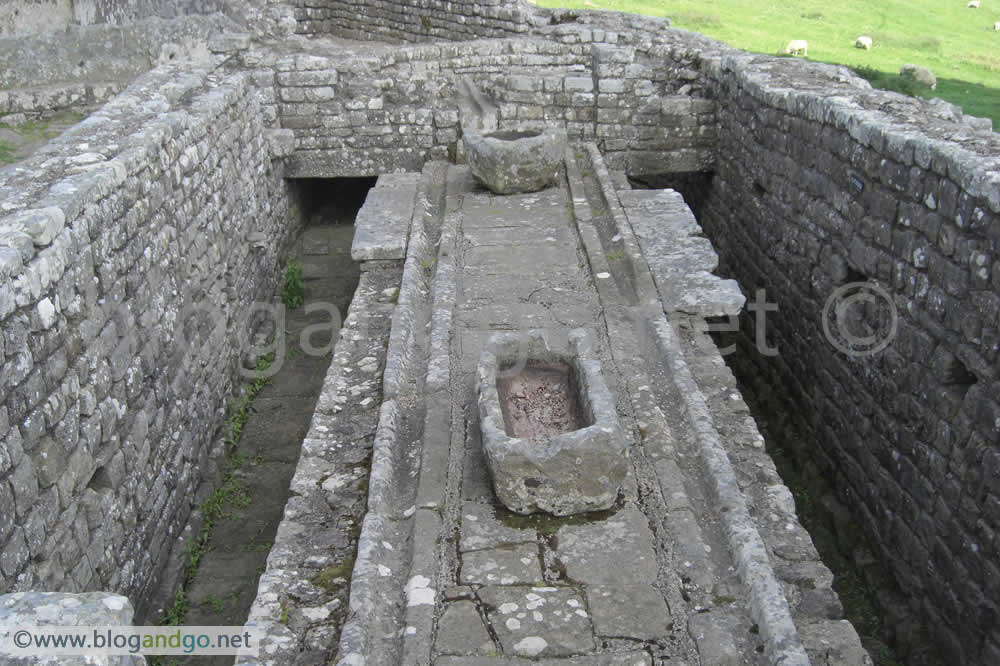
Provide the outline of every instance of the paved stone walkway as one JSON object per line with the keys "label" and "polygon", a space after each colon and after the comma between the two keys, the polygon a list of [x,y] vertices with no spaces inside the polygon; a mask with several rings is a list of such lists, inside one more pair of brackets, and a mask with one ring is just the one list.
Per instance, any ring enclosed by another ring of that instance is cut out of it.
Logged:
{"label": "paved stone walkway", "polygon": [[[757,659],[749,615],[738,603],[741,593],[715,595],[732,627],[720,627],[713,615],[697,618],[713,604],[701,605],[721,579],[708,563],[699,582],[708,589],[695,600],[681,592],[691,581],[692,560],[664,533],[671,528],[632,472],[612,511],[565,518],[514,515],[496,501],[483,453],[476,413],[474,374],[479,355],[490,335],[496,331],[540,329],[565,338],[572,328],[581,327],[599,343],[606,381],[619,396],[623,427],[631,433],[639,431],[628,402],[615,387],[620,378],[611,355],[602,304],[593,281],[613,281],[609,272],[592,273],[579,239],[568,190],[563,186],[525,195],[494,196],[476,187],[463,167],[450,168],[449,208],[457,211],[457,289],[453,333],[452,401],[462,413],[463,458],[449,485],[461,491],[451,496],[443,528],[457,531],[457,555],[447,563],[451,586],[443,590],[432,651],[436,664],[492,663],[495,658],[566,658],[570,664],[646,664],[668,658],[674,663],[697,663],[699,647],[704,645],[702,659],[712,654],[754,663]],[[696,561],[703,562],[707,546],[695,523],[682,537],[699,551]],[[718,632],[731,628],[738,637],[719,641]]]}

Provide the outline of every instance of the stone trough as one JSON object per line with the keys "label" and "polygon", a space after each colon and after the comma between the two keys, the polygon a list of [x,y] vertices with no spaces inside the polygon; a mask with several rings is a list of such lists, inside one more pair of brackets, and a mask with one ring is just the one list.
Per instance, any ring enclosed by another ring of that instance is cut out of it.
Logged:
{"label": "stone trough", "polygon": [[466,134],[463,138],[464,151],[471,171],[479,181],[496,194],[528,193],[540,190],[556,182],[559,176],[567,145],[567,131],[560,129],[542,130],[504,130],[481,134]]}
{"label": "stone trough", "polygon": [[516,513],[527,514],[542,511],[561,516],[607,509],[613,505],[628,471],[627,451],[612,397],[602,377],[600,361],[595,358],[582,329],[576,329],[569,334],[568,346],[560,350],[541,332],[493,334],[480,357],[477,376],[478,404],[483,445],[496,494],[503,504]]}

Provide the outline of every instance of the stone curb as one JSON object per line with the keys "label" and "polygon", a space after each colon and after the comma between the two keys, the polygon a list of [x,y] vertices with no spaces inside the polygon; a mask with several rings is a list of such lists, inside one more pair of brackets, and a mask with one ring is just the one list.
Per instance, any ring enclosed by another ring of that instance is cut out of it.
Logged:
{"label": "stone curb", "polygon": [[[763,541],[755,527],[738,484],[734,471],[722,445],[704,398],[684,359],[680,344],[664,313],[648,267],[644,262],[634,262],[637,296],[641,304],[637,309],[640,313],[647,309],[646,324],[666,367],[685,403],[684,409],[696,439],[702,463],[712,485],[711,489],[723,517],[731,554],[737,566],[739,576],[749,593],[751,615],[760,628],[760,634],[765,643],[765,654],[770,664],[807,666],[810,662],[798,635],[786,598],[770,564]],[[595,145],[587,144],[594,171],[601,185],[603,194],[613,212],[616,226],[629,253],[638,248],[637,240],[618,199],[611,178]],[[632,257],[643,257],[640,251]]]}
{"label": "stone curb", "polygon": [[379,608],[396,603],[397,589],[385,590],[385,585],[401,582],[380,577],[379,566],[386,560],[385,552],[395,542],[401,550],[410,537],[390,534],[395,528],[407,535],[412,532],[415,506],[400,512],[394,501],[398,493],[398,466],[406,448],[400,432],[416,383],[411,382],[420,348],[414,341],[419,313],[427,294],[424,271],[433,250],[425,231],[425,217],[434,213],[429,200],[429,183],[434,170],[431,162],[427,164],[418,185],[403,275],[392,323],[383,378],[383,402],[377,427],[369,483],[368,506],[358,543],[358,552],[351,578],[349,613],[341,633],[338,664],[355,665],[384,662],[394,657],[387,654],[380,644],[386,637],[376,634]]}
{"label": "stone curb", "polygon": [[590,161],[608,209],[625,247],[626,255],[633,266],[633,285],[639,304],[659,304],[659,297],[642,252],[622,206],[617,197],[613,181],[596,144],[588,142],[585,147],[589,155]]}
{"label": "stone curb", "polygon": [[731,552],[736,562],[739,576],[749,591],[752,618],[758,623],[769,663],[787,666],[795,664],[804,666],[811,663],[802,645],[783,591],[770,564],[763,541],[755,527],[739,487],[734,471],[722,445],[704,398],[683,358],[679,342],[664,314],[660,310],[649,318],[648,325],[678,390],[685,398],[685,411],[697,441],[702,462],[713,484],[712,490],[725,524]]}

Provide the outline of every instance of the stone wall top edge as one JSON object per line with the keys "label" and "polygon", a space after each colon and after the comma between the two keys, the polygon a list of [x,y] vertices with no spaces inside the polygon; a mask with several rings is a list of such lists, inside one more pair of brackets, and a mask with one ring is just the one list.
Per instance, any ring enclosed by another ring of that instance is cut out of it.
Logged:
{"label": "stone wall top edge", "polygon": [[800,61],[772,56],[736,52],[723,57],[708,68],[711,76],[720,81],[729,73],[734,75],[741,89],[763,104],[784,112],[846,131],[857,142],[907,166],[915,165],[927,170],[932,160],[946,164],[946,175],[972,196],[984,199],[994,213],[1000,213],[1000,133],[978,131],[957,122],[935,118],[930,113],[927,102],[896,93],[874,89],[844,66]]}
{"label": "stone wall top edge", "polygon": [[[5,197],[0,219],[0,277],[17,285],[21,275],[44,256],[89,205],[97,203],[120,187],[125,181],[158,161],[160,153],[166,149],[173,163],[185,146],[170,146],[171,142],[184,136],[187,143],[205,135],[219,116],[243,98],[250,100],[250,76],[243,71],[216,77],[209,66],[195,70],[163,66],[145,75],[102,109],[58,137],[26,162],[0,170],[0,194],[15,193],[20,196]],[[10,312],[0,312],[1,320]]]}
{"label": "stone wall top edge", "polygon": [[632,38],[645,57],[669,59],[688,57],[704,77],[722,84],[731,75],[742,90],[766,106],[848,132],[856,141],[908,166],[916,165],[927,170],[932,161],[942,163],[945,174],[970,195],[982,199],[994,213],[1000,213],[1000,133],[978,130],[961,123],[934,116],[929,102],[890,91],[876,89],[846,66],[743,51],[699,34],[671,27],[652,34],[647,33],[644,40]]}

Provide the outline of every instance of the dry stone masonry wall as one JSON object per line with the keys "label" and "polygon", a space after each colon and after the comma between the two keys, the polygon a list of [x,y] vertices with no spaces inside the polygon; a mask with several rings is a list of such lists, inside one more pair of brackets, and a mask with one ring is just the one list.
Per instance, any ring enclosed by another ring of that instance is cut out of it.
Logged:
{"label": "dry stone masonry wall", "polygon": [[235,24],[220,14],[202,17],[183,17],[172,20],[153,18],[126,25],[73,26],[61,31],[32,35],[19,35],[0,38],[0,114],[22,113],[35,115],[72,107],[83,107],[106,102],[141,74],[164,62],[196,56],[206,59],[210,56],[208,38],[224,30],[234,30]]}
{"label": "dry stone masonry wall", "polygon": [[527,31],[532,13],[528,5],[521,2],[506,2],[502,0],[458,0],[451,2],[440,0],[426,0],[417,4],[399,0],[305,0],[295,8],[296,33],[316,36],[332,34],[357,39],[411,42],[445,40],[456,41],[513,36]]}
{"label": "dry stone masonry wall", "polygon": [[[1000,343],[1000,138],[928,117],[926,107],[908,99],[858,88],[828,68],[733,56],[706,68],[719,109],[719,162],[702,223],[720,251],[726,269],[749,293],[761,286],[780,309],[769,332],[780,354],[773,358],[756,357],[758,369],[798,398],[810,440],[807,453],[834,482],[840,499],[851,506],[878,555],[953,663],[991,663],[1000,657],[1000,641],[995,622],[1000,591],[997,586],[998,472],[997,458],[1000,415],[997,357]],[[822,339],[821,312],[829,293],[844,283],[868,281],[889,293],[900,318],[895,342],[875,357],[856,359],[840,353]]]}
{"label": "dry stone masonry wall", "polygon": [[[373,50],[365,57],[320,43],[289,54],[286,47],[253,48],[242,57],[262,87],[262,101],[271,107],[282,127],[294,130],[296,151],[290,162],[291,173],[301,177],[362,175],[404,169],[417,171],[426,160],[455,157],[462,126],[481,127],[485,114],[496,128],[565,126],[571,140],[598,140],[613,167],[635,173],[654,171],[703,171],[711,168],[715,158],[715,103],[692,84],[698,75],[683,62],[666,61],[646,45],[630,45],[631,37],[601,28],[559,26],[557,39],[512,39]],[[467,107],[461,91],[466,80],[481,91],[491,106],[487,110]]]}
{"label": "dry stone masonry wall", "polygon": [[141,605],[156,585],[158,572],[189,519],[201,482],[211,476],[227,399],[234,392],[240,339],[249,332],[253,302],[270,300],[281,249],[295,222],[288,215],[288,191],[279,165],[273,165],[257,101],[245,74],[225,75],[210,65],[199,69],[159,68],[141,77],[120,96],[26,162],[0,175],[4,216],[0,221],[0,313],[3,335],[0,404],[0,591],[41,590],[80,591],[103,589],[124,593]]}

